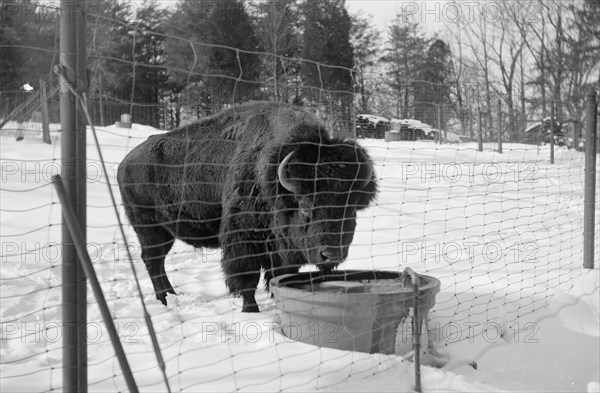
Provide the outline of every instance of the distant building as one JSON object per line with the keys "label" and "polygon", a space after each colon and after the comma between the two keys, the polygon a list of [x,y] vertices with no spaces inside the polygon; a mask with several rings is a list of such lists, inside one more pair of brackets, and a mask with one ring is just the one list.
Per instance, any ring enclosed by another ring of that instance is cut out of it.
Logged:
{"label": "distant building", "polygon": [[390,127],[390,123],[387,118],[373,115],[365,114],[358,114],[356,117],[356,133],[357,137],[362,138],[383,139],[386,131],[389,131]]}

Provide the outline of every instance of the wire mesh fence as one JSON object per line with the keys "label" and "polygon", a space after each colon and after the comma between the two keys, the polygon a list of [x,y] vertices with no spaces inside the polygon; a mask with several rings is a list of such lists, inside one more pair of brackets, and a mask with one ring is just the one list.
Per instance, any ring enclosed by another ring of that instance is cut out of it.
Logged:
{"label": "wire mesh fence", "polygon": [[[500,342],[536,342],[539,327],[533,313],[545,308],[555,290],[568,290],[582,274],[583,234],[584,154],[566,143],[548,144],[544,119],[532,118],[531,123],[542,123],[533,145],[527,138],[527,118],[505,123],[501,131],[483,120],[488,109],[471,107],[461,130],[449,128],[455,110],[442,102],[425,102],[427,115],[392,110],[378,114],[401,124],[363,132],[356,117],[354,86],[346,90],[323,86],[324,74],[340,68],[301,59],[225,47],[218,48],[240,66],[235,74],[196,68],[197,55],[213,45],[153,31],[100,15],[95,29],[125,27],[140,36],[152,33],[176,42],[192,62],[166,67],[177,78],[203,80],[188,84],[188,93],[152,104],[97,94],[86,102],[108,172],[104,174],[94,141],[88,137],[87,163],[87,247],[140,390],[163,391],[166,383],[159,371],[140,299],[145,302],[154,325],[173,391],[341,389],[371,374],[383,381],[411,380],[412,327],[408,314],[395,334],[394,356],[353,351],[337,351],[294,340],[305,334],[322,344],[340,327],[306,323],[288,335],[263,279],[285,272],[318,270],[317,264],[336,265],[345,270],[403,271],[406,267],[441,280],[440,291],[424,325],[424,363],[440,366],[449,360],[475,362],[486,344]],[[41,143],[41,123],[32,113],[7,123],[1,132],[2,144],[2,256],[2,389],[48,391],[63,389],[61,348],[64,326],[61,322],[61,208],[50,184],[52,176],[61,172],[60,130],[56,108],[51,107],[51,145]],[[94,297],[90,293],[87,299],[87,325],[81,329],[88,339],[88,389],[124,391],[126,386]],[[245,79],[244,61],[268,64],[310,64],[322,85],[303,84],[288,74]],[[128,154],[137,159],[126,182],[138,194],[124,202],[117,181],[118,168]],[[154,64],[113,58],[99,50],[92,56],[105,67],[115,62],[134,74]],[[304,153],[315,175],[307,179],[297,160],[284,170],[281,163],[293,151],[297,158]],[[112,187],[127,236],[127,244],[121,237],[106,188]],[[255,288],[259,314],[241,313],[247,299],[243,290]],[[13,112],[16,93],[2,92],[2,116]],[[277,103],[256,106],[246,115],[239,103],[285,97]],[[385,132],[411,130],[410,137],[396,143],[384,140]],[[132,128],[117,127],[123,112],[132,116]],[[166,276],[176,295],[163,293],[171,288],[150,278]],[[402,121],[430,117],[429,128]],[[148,249],[157,252],[149,257],[164,258],[164,271],[149,259]],[[136,291],[130,264],[137,272],[143,296]],[[17,142],[11,130],[26,129],[24,140]],[[305,128],[317,133],[316,139],[301,140]],[[315,316],[327,309],[318,304],[307,307]],[[374,199],[360,197],[375,192],[375,186],[361,184],[371,179],[378,189]],[[248,285],[236,288],[235,279],[248,276]],[[395,96],[383,94],[376,100],[392,103]],[[360,169],[371,161],[372,179]],[[289,109],[292,101],[303,104],[304,109]],[[232,271],[223,262],[238,261]],[[166,295],[166,308],[155,296]],[[474,138],[483,134],[481,150]],[[352,150],[341,159],[339,149]],[[360,136],[356,145],[345,138]],[[286,186],[281,175],[297,186]],[[340,69],[351,78],[354,70]],[[595,260],[600,260],[598,237]],[[506,117],[501,108],[494,116]],[[225,109],[229,115],[213,115]],[[181,125],[179,131],[164,133]]]}

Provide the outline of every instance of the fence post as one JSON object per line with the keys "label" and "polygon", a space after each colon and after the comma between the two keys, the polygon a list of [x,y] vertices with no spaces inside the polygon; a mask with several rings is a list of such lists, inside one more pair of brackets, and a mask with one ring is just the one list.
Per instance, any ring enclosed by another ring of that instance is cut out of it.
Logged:
{"label": "fence post", "polygon": [[579,146],[579,138],[582,131],[581,114],[581,112],[579,112],[575,123],[574,124],[573,145],[573,149],[577,150]]}
{"label": "fence post", "polygon": [[[77,206],[76,210],[81,230],[82,243],[87,245],[87,157],[86,153],[87,149],[87,120],[82,107],[84,103],[76,99],[76,140],[75,145],[77,160],[77,170],[76,191]],[[77,308],[77,315],[79,334],[83,336],[79,340],[78,354],[78,380],[79,384],[78,392],[87,393],[88,389],[87,370],[88,363],[87,348],[87,279],[81,265],[81,257],[77,256],[78,261],[77,270],[78,271],[76,292],[78,297]],[[86,9],[86,0],[79,0],[75,9],[76,33],[76,87],[79,94],[87,93],[87,71],[86,26],[84,13]],[[75,253],[77,245],[75,244]]]}
{"label": "fence post", "polygon": [[46,144],[51,144],[50,132],[49,127],[48,99],[48,93],[46,84],[44,80],[40,78],[39,80],[40,86],[40,99],[42,118],[43,142],[48,143]]}
{"label": "fence post", "polygon": [[445,118],[444,104],[441,104],[440,119],[444,119],[443,123],[444,133],[444,138],[443,138],[445,143],[448,143],[447,130]]}
{"label": "fence post", "polygon": [[102,84],[102,77],[100,73],[99,82],[100,80],[99,97],[99,108],[100,120],[100,124],[102,127],[106,126],[104,111],[105,111],[104,106],[104,102],[101,84]]}
{"label": "fence post", "polygon": [[483,118],[483,123],[484,129],[485,131],[483,135],[484,141],[488,142],[492,142],[493,140],[493,133],[491,117],[490,115],[489,117],[487,112],[486,112]]}
{"label": "fence post", "polygon": [[478,108],[478,125],[479,129],[478,134],[478,148],[479,152],[482,152],[483,150],[483,137],[482,118],[482,113],[480,108]]}
{"label": "fence post", "polygon": [[[79,146],[78,125],[76,107],[76,99],[70,90],[68,85],[73,85],[79,88],[78,83],[86,76],[76,75],[81,69],[81,65],[77,66],[78,33],[77,22],[82,19],[80,0],[61,0],[60,29],[60,64],[57,69],[60,75],[60,106],[62,166],[61,175],[64,180],[68,206],[76,210],[82,229],[85,224],[81,206],[85,206],[85,193],[80,193],[85,185],[85,177],[81,179],[82,167],[85,168],[85,149]],[[85,289],[85,276],[78,261],[74,241],[63,217],[62,234],[62,313],[63,327],[62,331],[63,349],[63,392],[87,392],[87,368],[86,321],[85,315],[86,299],[85,293],[78,293],[81,289]],[[82,46],[83,38],[79,46],[80,51]]]}
{"label": "fence post", "polygon": [[596,212],[595,208],[596,186],[596,155],[597,151],[596,147],[597,107],[597,94],[594,90],[590,90],[586,95],[586,117],[585,130],[586,134],[585,141],[585,177],[584,200],[584,247],[583,254],[584,260],[583,267],[589,269],[594,269],[594,258],[595,216]]}
{"label": "fence post", "polygon": [[555,142],[554,137],[555,133],[554,129],[555,125],[554,121],[555,117],[555,101],[551,101],[551,108],[550,129],[550,163],[554,165],[554,150]]}
{"label": "fence post", "polygon": [[471,106],[469,106],[469,112],[468,116],[469,122],[469,126],[470,140],[472,141],[474,138],[474,133],[473,120],[474,122],[472,110]]}
{"label": "fence post", "polygon": [[487,110],[487,115],[485,119],[485,126],[488,131],[487,139],[486,140],[490,142],[493,142],[493,118],[492,113],[493,109],[491,106],[491,102],[490,105],[486,110]]}
{"label": "fence post", "polygon": [[442,137],[441,120],[441,105],[437,105],[437,110],[438,136],[438,141],[441,145],[442,141]]}
{"label": "fence post", "polygon": [[500,99],[498,99],[497,114],[497,125],[498,133],[497,137],[498,145],[498,150],[497,148],[498,153],[503,153],[502,143],[502,139],[503,135],[502,128],[503,124],[502,119],[502,107]]}

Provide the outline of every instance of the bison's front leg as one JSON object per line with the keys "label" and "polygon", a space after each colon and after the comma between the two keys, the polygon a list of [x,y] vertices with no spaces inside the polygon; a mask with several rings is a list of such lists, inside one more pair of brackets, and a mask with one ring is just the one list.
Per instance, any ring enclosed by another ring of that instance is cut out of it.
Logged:
{"label": "bison's front leg", "polygon": [[255,207],[249,203],[247,199],[240,198],[231,206],[227,209],[222,221],[220,241],[223,252],[222,261],[222,266],[226,279],[226,284],[232,294],[243,298],[243,305],[242,312],[260,312],[255,299],[255,292],[260,280],[261,267],[269,258],[265,243],[266,237],[263,232],[259,229],[260,223],[256,218],[254,212]]}
{"label": "bison's front leg", "polygon": [[[238,241],[231,242],[223,245],[222,267],[226,277],[226,283],[230,292],[236,296],[241,296],[243,300],[242,312],[260,312],[255,299],[255,292],[260,280],[261,258],[260,245],[255,241],[238,239]],[[262,252],[263,258],[266,253]],[[230,238],[232,236],[225,236]]]}

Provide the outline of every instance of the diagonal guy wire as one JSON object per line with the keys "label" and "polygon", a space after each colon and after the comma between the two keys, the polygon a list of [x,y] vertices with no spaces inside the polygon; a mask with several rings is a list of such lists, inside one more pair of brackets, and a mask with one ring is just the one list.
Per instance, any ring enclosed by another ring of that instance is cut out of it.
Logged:
{"label": "diagonal guy wire", "polygon": [[106,182],[111,200],[117,220],[120,231],[127,251],[127,255],[139,295],[145,321],[147,325],[155,354],[157,358],[158,364],[162,372],[164,381],[168,392],[170,393],[171,391],[167,376],[165,363],[160,349],[151,317],[147,310],[146,306],[143,299],[143,295],[135,269],[133,264],[133,260],[127,239],[124,232],[123,225],[118,212],[116,202],[107,170],[98,139],[96,131],[88,111],[87,97],[85,93],[80,94],[76,91],[71,82],[66,77],[62,66],[56,65],[54,71],[59,75],[64,76],[67,86],[71,92],[81,103],[81,107],[91,128],[102,169],[106,177]]}

